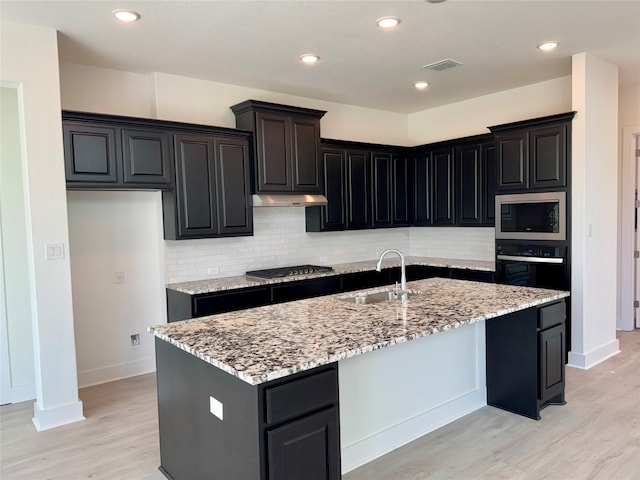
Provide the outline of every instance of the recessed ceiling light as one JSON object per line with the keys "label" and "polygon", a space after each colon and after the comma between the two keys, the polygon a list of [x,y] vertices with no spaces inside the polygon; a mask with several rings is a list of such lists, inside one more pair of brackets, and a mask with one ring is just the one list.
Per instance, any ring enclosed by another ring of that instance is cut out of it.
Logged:
{"label": "recessed ceiling light", "polygon": [[382,17],[377,20],[377,25],[382,28],[387,29],[388,29],[392,28],[396,26],[400,23],[400,19],[395,17]]}
{"label": "recessed ceiling light", "polygon": [[545,51],[550,51],[554,49],[559,45],[558,42],[553,41],[549,41],[541,44],[536,47],[540,49],[540,50]]}
{"label": "recessed ceiling light", "polygon": [[319,59],[320,58],[318,55],[312,54],[304,54],[299,57],[299,58],[301,62],[308,64],[312,64],[316,63]]}
{"label": "recessed ceiling light", "polygon": [[117,9],[112,12],[115,17],[119,20],[125,22],[132,22],[136,21],[140,18],[140,14],[134,11],[121,9]]}
{"label": "recessed ceiling light", "polygon": [[413,84],[416,89],[422,90],[425,89],[429,86],[429,83],[425,81],[419,81]]}

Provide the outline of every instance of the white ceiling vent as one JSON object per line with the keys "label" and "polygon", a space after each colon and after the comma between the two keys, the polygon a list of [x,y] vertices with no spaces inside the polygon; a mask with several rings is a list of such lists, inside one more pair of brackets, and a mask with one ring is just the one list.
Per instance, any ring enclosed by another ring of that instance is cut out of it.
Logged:
{"label": "white ceiling vent", "polygon": [[452,59],[445,59],[426,65],[424,65],[423,68],[436,71],[440,71],[455,67],[463,64],[462,63]]}

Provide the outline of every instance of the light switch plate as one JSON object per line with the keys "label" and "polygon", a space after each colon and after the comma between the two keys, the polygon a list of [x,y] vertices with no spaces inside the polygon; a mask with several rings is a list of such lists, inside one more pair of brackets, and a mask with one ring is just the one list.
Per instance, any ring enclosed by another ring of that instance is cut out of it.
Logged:
{"label": "light switch plate", "polygon": [[54,244],[48,242],[45,246],[45,260],[55,260],[64,259],[64,244],[60,243]]}

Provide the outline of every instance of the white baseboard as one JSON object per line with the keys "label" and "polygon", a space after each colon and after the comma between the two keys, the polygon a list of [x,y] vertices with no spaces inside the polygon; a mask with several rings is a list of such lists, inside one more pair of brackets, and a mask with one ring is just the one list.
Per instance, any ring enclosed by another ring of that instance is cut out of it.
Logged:
{"label": "white baseboard", "polygon": [[341,448],[342,475],[416,439],[456,420],[486,405],[486,389],[482,388],[468,393],[451,401],[433,408],[405,421],[350,445]]}
{"label": "white baseboard", "polygon": [[569,352],[568,357],[568,366],[583,369],[589,369],[598,364],[620,353],[619,345],[619,341],[616,339],[608,343],[586,353]]}
{"label": "white baseboard", "polygon": [[97,369],[83,371],[78,373],[78,386],[81,388],[99,384],[148,373],[155,372],[155,358],[152,356],[140,360],[102,367]]}
{"label": "white baseboard", "polygon": [[42,409],[37,402],[34,405],[34,416],[32,420],[38,432],[50,429],[79,421],[84,420],[82,401],[77,401],[70,404],[63,405],[48,409]]}
{"label": "white baseboard", "polygon": [[[13,404],[36,399],[36,394],[35,383],[23,384],[25,385],[13,386],[9,387],[6,393],[6,403]],[[3,391],[3,397],[5,394]]]}

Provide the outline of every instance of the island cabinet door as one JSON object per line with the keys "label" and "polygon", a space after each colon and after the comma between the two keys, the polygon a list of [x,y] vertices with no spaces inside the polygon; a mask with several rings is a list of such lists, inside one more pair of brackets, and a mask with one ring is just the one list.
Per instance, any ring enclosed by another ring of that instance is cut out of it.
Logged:
{"label": "island cabinet door", "polygon": [[268,466],[268,480],[338,480],[340,476],[340,469],[338,415],[337,408],[334,407],[289,423],[267,432]]}

